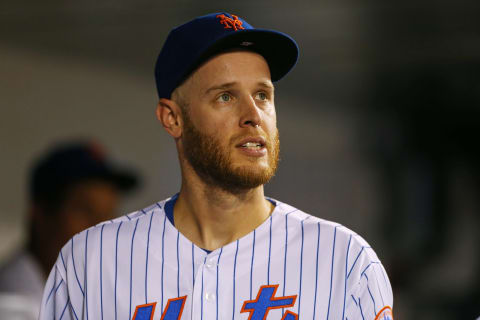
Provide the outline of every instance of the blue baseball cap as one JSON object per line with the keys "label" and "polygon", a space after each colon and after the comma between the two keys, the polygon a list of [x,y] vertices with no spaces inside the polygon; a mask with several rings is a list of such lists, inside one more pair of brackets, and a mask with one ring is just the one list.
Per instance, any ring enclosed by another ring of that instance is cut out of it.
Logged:
{"label": "blue baseball cap", "polygon": [[30,172],[30,196],[32,200],[36,201],[49,198],[65,189],[69,186],[90,179],[98,179],[102,181],[108,182],[117,187],[119,191],[129,191],[134,189],[138,183],[138,179],[136,173],[126,168],[119,168],[107,159],[105,152],[102,146],[95,141],[83,141],[79,140],[66,142],[56,145],[46,153],[43,157],[36,161]]}
{"label": "blue baseball cap", "polygon": [[243,19],[235,15],[223,12],[198,17],[171,30],[156,61],[155,72],[157,90],[160,98],[170,98],[173,91],[194,71],[204,62],[214,55],[230,49],[241,48],[253,51],[262,55],[269,65],[272,82],[278,81],[288,73],[296,64],[299,52],[298,45],[290,36],[278,31],[255,28]]}

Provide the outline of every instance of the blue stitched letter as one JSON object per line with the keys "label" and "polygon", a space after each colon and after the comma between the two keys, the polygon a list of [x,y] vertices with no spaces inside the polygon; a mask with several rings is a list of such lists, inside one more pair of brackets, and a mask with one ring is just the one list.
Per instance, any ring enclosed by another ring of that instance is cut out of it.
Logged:
{"label": "blue stitched letter", "polygon": [[[185,302],[187,296],[183,296],[178,298],[170,299],[168,301],[164,311],[163,311],[161,319],[164,320],[180,320],[183,310]],[[135,313],[132,320],[152,320],[154,315],[156,302],[150,304],[140,305],[136,307]]]}
{"label": "blue stitched letter", "polygon": [[150,304],[140,305],[136,307],[136,309],[133,317],[132,320],[149,320],[153,319],[153,316],[155,308],[156,303],[152,303]]}
{"label": "blue stitched letter", "polygon": [[167,304],[163,313],[161,319],[166,320],[180,320],[183,310],[185,302],[187,296],[183,296],[183,297],[176,298],[168,300]]}
{"label": "blue stitched letter", "polygon": [[[275,298],[275,294],[278,287],[278,283],[277,285],[273,285],[263,286],[259,289],[256,300],[245,301],[242,308],[241,312],[250,312],[249,320],[265,320],[270,309],[283,308],[287,308],[292,306],[295,304],[296,296],[290,296]],[[284,318],[287,320],[292,320],[296,319],[294,313],[287,312],[288,316]]]}

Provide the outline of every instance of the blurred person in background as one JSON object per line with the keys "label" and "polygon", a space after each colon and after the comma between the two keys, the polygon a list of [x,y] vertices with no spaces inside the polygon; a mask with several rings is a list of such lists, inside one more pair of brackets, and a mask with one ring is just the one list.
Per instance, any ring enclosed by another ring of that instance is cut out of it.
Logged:
{"label": "blurred person in background", "polygon": [[108,161],[100,144],[88,141],[77,141],[54,146],[39,161],[35,162],[30,172],[29,187],[29,203],[27,211],[27,236],[26,245],[12,254],[8,260],[0,266],[0,312],[2,317],[9,313],[17,315],[21,314],[23,319],[36,318],[38,311],[46,278],[56,260],[59,250],[73,235],[99,222],[115,218],[121,197],[125,192],[133,190],[136,186],[138,179],[135,173],[126,169],[116,167]]}

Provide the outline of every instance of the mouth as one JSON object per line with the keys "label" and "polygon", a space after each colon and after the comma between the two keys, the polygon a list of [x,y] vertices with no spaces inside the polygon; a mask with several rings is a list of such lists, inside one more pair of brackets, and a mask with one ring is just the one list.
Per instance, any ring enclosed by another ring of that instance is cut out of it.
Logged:
{"label": "mouth", "polygon": [[260,150],[266,147],[266,142],[264,138],[260,137],[250,137],[244,139],[239,143],[235,146],[238,148],[241,148],[249,150]]}
{"label": "mouth", "polygon": [[240,150],[241,153],[249,157],[258,158],[263,157],[267,155],[267,144],[265,139],[260,136],[255,137],[248,137],[240,141],[236,146],[237,150]]}

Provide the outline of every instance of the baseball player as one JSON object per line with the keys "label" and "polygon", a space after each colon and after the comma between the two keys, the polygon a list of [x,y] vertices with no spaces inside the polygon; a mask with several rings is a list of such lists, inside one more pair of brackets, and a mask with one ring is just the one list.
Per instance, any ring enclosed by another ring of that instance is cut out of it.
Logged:
{"label": "baseball player", "polygon": [[182,185],[178,194],[138,211],[83,231],[72,238],[61,251],[45,287],[40,319],[143,319],[184,320],[241,319],[248,320],[341,319],[392,319],[392,291],[385,270],[371,247],[359,236],[341,225],[314,217],[280,201],[265,197],[263,185],[274,175],[278,163],[279,143],[274,102],[274,82],[279,80],[294,67],[298,56],[298,47],[293,39],[280,32],[254,28],[240,17],[227,13],[215,13],[193,19],[171,31],[158,57],[155,70],[157,88],[160,99],[157,109],[158,120],[175,141],[182,174]]}

